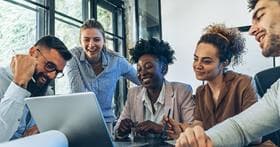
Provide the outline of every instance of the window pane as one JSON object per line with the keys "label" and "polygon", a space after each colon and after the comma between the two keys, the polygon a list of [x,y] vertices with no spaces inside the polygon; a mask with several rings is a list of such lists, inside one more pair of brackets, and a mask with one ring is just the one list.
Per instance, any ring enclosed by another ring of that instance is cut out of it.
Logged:
{"label": "window pane", "polygon": [[115,51],[116,51],[116,48],[114,48],[114,41],[115,39],[115,43],[119,44],[118,45],[117,47],[119,55],[120,54],[121,55],[125,54],[123,52],[123,40],[118,38],[116,38],[114,39],[112,35],[107,34],[105,35],[106,37],[106,44],[105,44],[108,50],[109,49]]}
{"label": "window pane", "polygon": [[10,61],[10,57],[12,56],[12,49],[16,52],[27,52],[28,49],[35,43],[36,39],[36,11],[33,11],[37,8],[35,6],[29,3],[23,1],[19,4],[22,4],[32,9],[34,9],[32,10],[23,7],[6,1],[0,1],[0,42],[1,46],[0,51],[0,65],[8,65]]}
{"label": "window pane", "polygon": [[67,15],[73,17],[77,19],[82,20],[82,0],[56,0],[55,3],[55,7],[56,11],[58,11]]}
{"label": "window pane", "polygon": [[105,44],[107,48],[107,49],[114,50],[113,41],[113,37],[111,35],[107,35],[106,33],[106,44]]}
{"label": "window pane", "polygon": [[159,12],[159,5],[158,0],[138,0],[138,4],[139,8],[138,10],[139,16],[139,38],[147,39],[153,37],[160,39],[160,31]]}
{"label": "window pane", "polygon": [[113,33],[113,28],[112,30],[113,26],[112,28],[113,25],[112,22],[113,21],[112,16],[112,12],[109,11],[99,6],[97,6],[97,17],[98,21],[102,24],[105,30],[106,31],[112,33]]}
{"label": "window pane", "polygon": [[[79,46],[79,26],[82,25],[76,22],[73,22],[64,18],[65,19],[56,16],[55,27],[55,35],[62,40],[69,49],[71,49],[77,46]],[[64,78],[56,79],[55,84],[55,93],[58,94],[65,94],[69,92],[69,84],[65,76]],[[67,20],[67,22],[63,22],[66,20]]]}
{"label": "window pane", "polygon": [[70,50],[72,48],[79,45],[79,26],[82,24],[65,19],[62,19],[58,17],[57,17],[57,14],[56,17],[57,18],[60,20],[57,20],[56,18],[55,24],[55,35],[61,39],[66,45]]}

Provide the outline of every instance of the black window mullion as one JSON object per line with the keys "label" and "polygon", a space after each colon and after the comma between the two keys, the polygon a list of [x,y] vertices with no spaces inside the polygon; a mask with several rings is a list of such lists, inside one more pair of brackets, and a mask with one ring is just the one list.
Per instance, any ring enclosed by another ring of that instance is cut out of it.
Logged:
{"label": "black window mullion", "polygon": [[[45,35],[55,35],[55,0],[46,0],[45,3],[48,8],[47,12],[45,16],[45,27],[46,25],[45,30]],[[50,83],[50,85],[52,88],[55,94],[55,82],[53,79]]]}
{"label": "black window mullion", "polygon": [[49,9],[46,18],[47,25],[46,29],[47,28],[46,34],[51,35],[55,35],[55,0],[46,0],[46,5]]}
{"label": "black window mullion", "polygon": [[[11,0],[6,1],[9,2],[13,4],[17,5],[30,10],[37,11],[37,9],[29,6],[25,4],[21,3],[17,1]],[[41,6],[39,5],[35,5],[39,7]],[[44,6],[43,8],[45,8]]]}
{"label": "black window mullion", "polygon": [[162,26],[161,13],[161,0],[158,0],[158,4],[159,10],[158,8],[159,12],[159,35],[161,41],[162,38]]}
{"label": "black window mullion", "polygon": [[[46,26],[45,19],[48,9],[49,8],[44,5],[40,5],[37,9],[38,9],[38,13],[36,13],[36,39],[38,39],[46,34]],[[45,1],[43,0],[36,0],[39,1],[41,3],[45,3]],[[34,3],[33,1],[32,3]]]}
{"label": "black window mullion", "polygon": [[97,18],[97,0],[90,0],[90,18],[98,19]]}
{"label": "black window mullion", "polygon": [[[113,10],[112,14],[113,18],[112,17],[113,21],[112,19],[113,23],[112,22],[113,26],[113,34],[116,35],[118,35],[118,22],[117,24],[118,20],[117,18],[118,16],[116,10]],[[118,41],[118,40],[114,35],[113,39],[114,50],[117,52],[119,52],[120,48],[119,50]]]}
{"label": "black window mullion", "polygon": [[140,35],[139,30],[139,26],[140,28],[139,21],[139,10],[138,12],[139,6],[139,1],[137,0],[135,0],[135,17],[136,21],[135,19],[136,23],[136,38],[138,42],[140,36],[139,33]]}

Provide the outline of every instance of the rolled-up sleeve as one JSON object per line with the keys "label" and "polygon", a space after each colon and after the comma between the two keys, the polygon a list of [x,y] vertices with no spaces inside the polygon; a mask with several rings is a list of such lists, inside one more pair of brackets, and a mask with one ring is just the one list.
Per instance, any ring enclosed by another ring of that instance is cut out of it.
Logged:
{"label": "rolled-up sleeve", "polygon": [[0,142],[8,141],[15,132],[17,129],[20,122],[21,117],[22,117],[24,106],[24,98],[28,97],[32,94],[31,93],[19,86],[12,82],[11,83],[5,93],[1,96],[0,109]]}
{"label": "rolled-up sleeve", "polygon": [[131,81],[135,84],[140,85],[140,81],[138,80],[137,73],[136,69],[123,57],[121,57],[119,61],[120,62],[119,66],[121,67],[118,67],[123,69],[121,71],[123,72],[122,76],[123,76],[127,79]]}
{"label": "rolled-up sleeve", "polygon": [[68,61],[65,67],[64,71],[65,73],[67,81],[68,80],[70,88],[70,93],[85,92],[86,90],[87,92],[86,87],[83,83],[83,82],[80,70],[78,64],[79,61],[76,60],[78,60],[76,56],[75,56],[69,61]]}

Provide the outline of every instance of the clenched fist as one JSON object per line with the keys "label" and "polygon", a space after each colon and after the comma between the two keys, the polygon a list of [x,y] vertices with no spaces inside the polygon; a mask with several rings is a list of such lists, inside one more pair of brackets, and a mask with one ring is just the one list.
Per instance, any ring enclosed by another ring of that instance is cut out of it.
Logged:
{"label": "clenched fist", "polygon": [[35,70],[37,63],[37,59],[29,55],[25,55],[19,54],[21,55],[16,55],[13,57],[10,65],[13,73],[14,77],[13,81],[18,85],[24,88],[26,88],[28,83],[31,79],[35,71]]}

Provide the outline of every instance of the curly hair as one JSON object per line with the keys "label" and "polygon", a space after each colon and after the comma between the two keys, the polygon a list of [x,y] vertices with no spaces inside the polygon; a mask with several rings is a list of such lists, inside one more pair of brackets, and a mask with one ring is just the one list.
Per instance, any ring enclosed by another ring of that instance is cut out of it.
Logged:
{"label": "curly hair", "polygon": [[200,43],[209,43],[213,45],[217,48],[218,48],[218,51],[220,62],[223,62],[228,61],[229,65],[233,61],[232,66],[239,64],[242,60],[242,55],[245,51],[245,40],[241,35],[240,31],[237,30],[239,29],[233,28],[228,28],[223,24],[213,24],[215,25],[210,25],[204,29],[205,33],[201,36],[199,41],[198,41],[197,45]]}
{"label": "curly hair", "polygon": [[162,40],[160,40],[160,41],[154,38],[150,38],[152,39],[146,40],[142,39],[137,42],[134,48],[130,49],[129,52],[131,56],[131,62],[136,63],[137,63],[140,57],[145,54],[149,54],[157,58],[162,62],[165,64],[172,64],[174,59],[175,59],[174,55],[174,51],[169,44],[170,43],[165,42]]}

